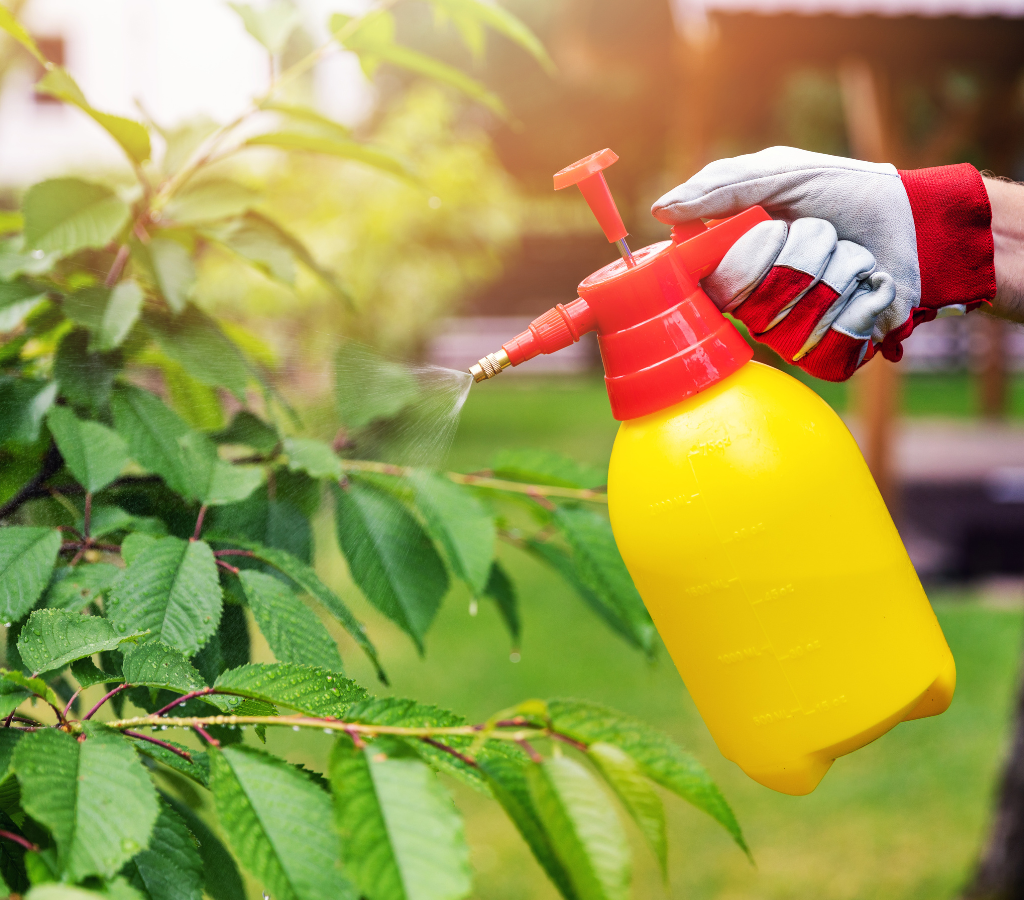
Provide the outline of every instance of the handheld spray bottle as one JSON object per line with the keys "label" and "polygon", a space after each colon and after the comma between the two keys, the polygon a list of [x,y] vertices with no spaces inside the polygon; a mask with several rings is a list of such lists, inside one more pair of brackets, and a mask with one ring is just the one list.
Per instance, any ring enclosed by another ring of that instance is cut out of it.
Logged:
{"label": "handheld spray bottle", "polygon": [[592,274],[579,285],[579,298],[550,310],[470,370],[478,382],[542,353],[553,353],[596,330],[613,414],[621,422],[610,460],[608,495],[612,528],[623,559],[703,719],[722,753],[756,781],[780,792],[803,795],[813,790],[836,758],[862,747],[902,721],[940,714],[950,705],[956,680],[952,655],[884,503],[854,440],[836,413],[807,386],[771,367],[752,362],[752,349],[698,285],[742,234],[769,216],[760,206],[707,225],[698,220],[673,227],[670,240],[632,252],[602,170],[618,158],[607,148],[555,174],[555,189],[578,184],[610,242],[617,243],[623,258]]}

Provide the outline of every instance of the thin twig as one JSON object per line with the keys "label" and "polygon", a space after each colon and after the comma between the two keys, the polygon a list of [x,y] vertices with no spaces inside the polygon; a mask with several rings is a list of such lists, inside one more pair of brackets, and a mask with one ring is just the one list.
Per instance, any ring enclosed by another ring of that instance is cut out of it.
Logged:
{"label": "thin twig", "polygon": [[526,739],[520,739],[515,741],[528,755],[532,762],[537,763],[541,763],[544,759]]}
{"label": "thin twig", "polygon": [[255,554],[252,552],[247,550],[233,549],[225,549],[214,551],[214,557],[231,556],[239,556],[251,558],[255,558]]}
{"label": "thin twig", "polygon": [[82,721],[88,720],[110,699],[122,691],[132,686],[127,682],[117,686],[105,695],[87,712]]}
{"label": "thin twig", "polygon": [[127,736],[151,743],[162,747],[185,759],[189,762],[193,762],[191,755],[188,752],[169,743],[143,734],[132,730],[124,730],[122,733]]}
{"label": "thin twig", "polygon": [[18,844],[27,850],[34,852],[39,852],[39,847],[25,838],[9,831],[4,830],[0,830],[0,838],[11,841]]}
{"label": "thin twig", "polygon": [[92,504],[92,493],[87,491],[85,496],[83,524],[83,537],[88,543],[90,535]]}

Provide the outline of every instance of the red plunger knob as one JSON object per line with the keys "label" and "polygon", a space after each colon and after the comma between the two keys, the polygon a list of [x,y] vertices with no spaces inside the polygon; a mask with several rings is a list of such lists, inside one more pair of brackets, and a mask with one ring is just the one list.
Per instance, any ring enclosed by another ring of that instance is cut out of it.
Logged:
{"label": "red plunger knob", "polygon": [[626,237],[628,233],[617,209],[604,175],[603,170],[618,160],[617,154],[607,148],[582,159],[565,168],[554,175],[554,189],[559,190],[574,184],[578,186],[600,225],[609,242],[613,243]]}

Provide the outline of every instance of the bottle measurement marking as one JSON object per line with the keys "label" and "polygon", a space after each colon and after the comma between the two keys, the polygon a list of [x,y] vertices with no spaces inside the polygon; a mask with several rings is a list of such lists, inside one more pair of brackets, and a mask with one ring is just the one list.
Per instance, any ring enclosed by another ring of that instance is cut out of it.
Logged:
{"label": "bottle measurement marking", "polygon": [[697,492],[692,494],[682,494],[654,502],[649,504],[648,509],[654,513],[659,513],[668,511],[679,506],[683,506],[691,504],[699,495]]}
{"label": "bottle measurement marking", "polygon": [[755,725],[762,726],[787,721],[795,718],[811,716],[821,712],[829,711],[848,702],[844,694],[834,698],[822,700],[812,706],[804,708],[796,707],[789,709],[775,710],[753,716],[752,720]]}
{"label": "bottle measurement marking", "polygon": [[713,581],[691,586],[684,589],[683,593],[688,596],[697,597],[704,596],[719,591],[725,590],[738,581],[738,577],[734,576],[726,579],[717,579]]}
{"label": "bottle measurement marking", "polygon": [[731,445],[732,441],[730,436],[726,436],[717,439],[700,443],[692,447],[688,452],[688,456],[703,456],[721,452]]}
{"label": "bottle measurement marking", "polygon": [[822,648],[821,640],[816,639],[806,643],[795,645],[782,654],[773,653],[772,648],[766,645],[761,647],[751,646],[724,653],[718,656],[717,660],[724,665],[732,665],[772,653],[777,661],[798,660]]}
{"label": "bottle measurement marking", "polygon": [[796,592],[792,582],[778,587],[770,589],[762,596],[752,600],[752,605],[756,605],[773,601],[787,595]]}
{"label": "bottle measurement marking", "polygon": [[755,524],[737,529],[725,535],[722,539],[722,543],[730,543],[736,541],[745,539],[761,533],[765,531],[766,527],[762,521]]}

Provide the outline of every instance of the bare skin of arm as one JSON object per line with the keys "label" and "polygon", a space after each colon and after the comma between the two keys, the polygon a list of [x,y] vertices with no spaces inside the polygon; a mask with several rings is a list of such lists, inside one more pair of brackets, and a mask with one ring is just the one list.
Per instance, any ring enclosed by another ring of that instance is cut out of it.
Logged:
{"label": "bare skin of arm", "polygon": [[986,178],[985,183],[992,210],[992,229],[994,244],[994,257],[997,291],[992,308],[992,314],[1012,321],[1024,323],[1024,185],[1004,180]]}

